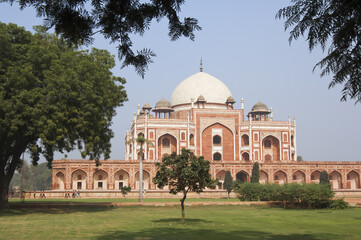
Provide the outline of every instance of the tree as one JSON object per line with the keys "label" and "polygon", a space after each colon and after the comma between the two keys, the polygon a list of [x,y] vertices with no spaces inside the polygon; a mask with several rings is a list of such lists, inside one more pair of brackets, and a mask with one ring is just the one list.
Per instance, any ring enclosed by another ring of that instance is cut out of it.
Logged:
{"label": "tree", "polygon": [[320,175],[320,184],[330,185],[329,176],[328,174],[325,170],[321,172]]}
{"label": "tree", "polygon": [[[145,72],[155,55],[150,49],[145,48],[135,53],[132,49],[132,44],[131,35],[135,34],[142,36],[150,27],[151,23],[155,20],[158,22],[163,18],[168,18],[169,37],[173,42],[183,36],[194,40],[195,36],[193,31],[201,30],[197,19],[186,17],[182,22],[178,14],[181,10],[181,6],[186,1],[182,0],[159,0],[141,1],[137,0],[117,1],[109,0],[57,1],[35,0],[19,0],[21,10],[27,7],[34,7],[39,17],[43,17],[45,25],[47,29],[54,28],[56,33],[62,36],[68,43],[77,45],[88,44],[92,43],[93,37],[96,33],[102,34],[105,38],[118,43],[118,56],[123,62],[122,67],[133,65],[137,73],[144,77]],[[16,0],[2,0],[11,4]]]}
{"label": "tree", "polygon": [[250,181],[250,182],[255,183],[259,183],[260,174],[259,171],[259,166],[258,162],[255,162],[253,165],[252,171],[252,175]]}
{"label": "tree", "polygon": [[228,200],[229,198],[230,192],[232,191],[234,183],[233,184],[233,180],[231,174],[231,172],[230,171],[226,171],[225,175],[225,179],[223,184],[223,188],[227,190],[228,196]]}
{"label": "tree", "polygon": [[[15,172],[9,186],[9,190],[13,189],[16,186],[20,186],[20,179],[22,182],[22,190],[29,191],[40,190],[51,189],[52,181],[52,170],[47,167],[47,163],[43,163],[39,164],[36,166],[33,165],[29,166],[29,165],[25,160],[24,162],[19,170],[19,172]],[[22,175],[21,179],[20,177],[20,170],[22,174]]]}
{"label": "tree", "polygon": [[56,37],[52,34],[47,34],[43,28],[37,26],[35,35],[14,24],[7,24],[0,23],[0,152],[0,209],[7,208],[8,203],[7,194],[10,181],[16,169],[20,167],[22,162],[20,157],[26,150],[30,155],[34,166],[39,160],[40,155],[44,156],[49,167],[51,167],[54,151],[62,152],[79,149],[83,158],[88,157],[98,164],[101,157],[105,159],[109,158],[111,145],[110,140],[114,135],[110,128],[116,107],[121,106],[126,99],[126,93],[123,86],[125,80],[112,74],[111,70],[115,64],[114,58],[105,50],[92,49],[91,51],[79,51],[66,45],[63,40]]}
{"label": "tree", "polygon": [[361,2],[358,0],[351,0],[347,1],[339,0],[292,0],[293,5],[280,9],[275,18],[285,18],[285,30],[292,28],[290,32],[289,43],[306,34],[310,52],[316,47],[320,45],[323,51],[328,47],[328,55],[315,65],[314,69],[318,66],[321,70],[321,77],[330,74],[334,74],[331,82],[329,88],[333,87],[338,84],[343,84],[342,95],[341,101],[347,101],[348,97],[357,103],[361,101],[361,20]]}
{"label": "tree", "polygon": [[128,194],[127,193],[131,191],[131,187],[130,186],[126,187],[128,186],[122,186],[121,189],[120,188],[122,194],[125,199],[127,197],[124,197]]}
{"label": "tree", "polygon": [[169,192],[174,195],[182,191],[183,196],[180,200],[181,204],[181,212],[182,216],[181,221],[184,222],[185,215],[184,204],[185,199],[186,201],[187,193],[190,191],[198,193],[202,192],[206,187],[210,188],[214,188],[216,183],[212,178],[209,172],[210,168],[210,161],[205,160],[203,156],[197,157],[191,154],[190,150],[182,148],[180,155],[177,155],[174,151],[171,155],[163,157],[161,163],[154,163],[158,169],[155,177],[153,178],[153,182],[157,185],[158,189],[168,185],[170,190]]}
{"label": "tree", "polygon": [[139,202],[143,202],[143,170],[142,163],[144,155],[143,150],[143,145],[146,144],[151,146],[153,145],[151,141],[145,138],[143,134],[140,134],[136,140],[136,142],[140,144],[139,159],[140,157],[139,161],[140,165],[139,170]]}
{"label": "tree", "polygon": [[301,156],[297,156],[297,161],[303,161],[303,157]]}

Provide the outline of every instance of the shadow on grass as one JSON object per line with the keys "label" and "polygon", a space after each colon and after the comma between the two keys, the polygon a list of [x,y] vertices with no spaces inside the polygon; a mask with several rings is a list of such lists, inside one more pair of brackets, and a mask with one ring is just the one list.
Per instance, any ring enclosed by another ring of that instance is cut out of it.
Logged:
{"label": "shadow on grass", "polygon": [[168,228],[154,228],[149,230],[145,230],[141,232],[132,233],[124,231],[115,231],[107,232],[106,234],[98,236],[96,239],[116,239],[139,240],[144,239],[151,240],[155,239],[160,240],[164,239],[168,240],[179,239],[205,239],[209,240],[214,239],[248,239],[253,240],[257,239],[278,240],[287,240],[291,239],[304,240],[312,240],[335,239],[340,239],[343,237],[327,233],[313,234],[284,234],[286,235],[267,233],[269,232],[255,231],[235,231],[227,232],[227,230],[223,231],[214,230],[208,229],[200,229],[174,228],[177,226],[173,226]]}
{"label": "shadow on grass", "polygon": [[115,206],[78,206],[80,205],[74,206],[51,206],[47,205],[45,208],[44,205],[38,204],[38,205],[30,207],[23,208],[20,206],[16,206],[18,207],[11,206],[9,210],[1,211],[0,212],[0,217],[3,216],[15,216],[31,214],[35,213],[52,214],[66,214],[78,212],[85,212],[89,213],[94,212],[100,212],[112,210],[116,208]]}
{"label": "shadow on grass", "polygon": [[[165,219],[153,220],[153,222],[160,223],[170,223],[179,224],[181,219],[179,218],[169,218]],[[213,221],[210,221],[202,219],[196,219],[186,218],[185,221],[185,223],[210,223]]]}

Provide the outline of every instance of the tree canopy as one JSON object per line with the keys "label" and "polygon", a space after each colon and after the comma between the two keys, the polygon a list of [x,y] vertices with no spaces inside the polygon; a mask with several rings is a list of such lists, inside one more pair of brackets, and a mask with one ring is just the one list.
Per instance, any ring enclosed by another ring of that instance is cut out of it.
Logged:
{"label": "tree canopy", "polygon": [[[194,18],[186,17],[182,21],[179,16],[184,0],[152,0],[148,1],[132,0],[119,1],[115,0],[64,0],[58,1],[36,0],[19,0],[20,8],[32,7],[36,9],[38,17],[44,17],[44,24],[48,29],[54,28],[56,33],[61,35],[68,43],[79,45],[92,43],[94,34],[99,33],[112,42],[118,43],[118,55],[120,60],[123,60],[123,67],[131,65],[135,67],[137,73],[144,77],[144,74],[156,53],[147,48],[134,52],[132,49],[133,43],[130,36],[135,34],[141,36],[149,29],[151,24],[154,20],[158,22],[163,18],[168,18],[169,37],[173,41],[185,36],[193,41],[195,37],[194,31],[202,29],[198,24],[198,20]],[[15,0],[3,0],[1,1],[13,3]]]}
{"label": "tree canopy", "polygon": [[329,175],[328,175],[327,171],[323,170],[320,174],[320,184],[323,184],[330,185]]}
{"label": "tree canopy", "polygon": [[33,34],[14,24],[6,24],[0,23],[0,151],[0,208],[7,204],[7,194],[9,183],[14,173],[15,169],[21,165],[20,157],[23,152],[29,151],[33,165],[38,163],[40,155],[44,156],[50,167],[52,162],[54,151],[64,152],[79,149],[82,156],[98,161],[101,157],[106,159],[110,157],[110,140],[114,135],[110,128],[116,107],[121,106],[127,98],[123,85],[125,80],[112,74],[111,70],[115,65],[114,57],[104,50],[95,49],[82,51],[67,46],[64,41],[51,34],[47,34],[43,27],[36,27],[37,32]]}
{"label": "tree canopy", "polygon": [[16,185],[18,187],[22,184],[22,190],[28,191],[41,190],[46,190],[51,189],[52,185],[52,170],[48,168],[46,163],[42,163],[35,166],[29,165],[25,160],[20,170],[14,174],[9,186],[9,190],[13,189]]}
{"label": "tree canopy", "polygon": [[162,162],[158,163],[155,163],[158,169],[156,176],[152,179],[159,189],[167,185],[170,188],[169,192],[174,195],[179,192],[183,192],[183,196],[181,200],[181,204],[182,222],[184,222],[185,215],[184,208],[184,202],[187,196],[187,193],[190,191],[198,193],[202,192],[206,187],[211,188],[215,188],[216,181],[212,179],[210,172],[210,161],[205,160],[203,156],[197,157],[191,154],[190,150],[182,148],[180,156],[174,152],[170,155],[162,158]]}
{"label": "tree canopy", "polygon": [[280,9],[276,16],[278,18],[285,18],[285,30],[290,29],[290,33],[289,42],[296,40],[301,36],[306,35],[310,52],[319,45],[324,52],[328,47],[327,56],[317,63],[314,69],[318,67],[321,69],[321,76],[333,74],[333,78],[329,85],[330,89],[338,84],[343,84],[342,95],[341,101],[347,101],[348,98],[355,100],[355,103],[361,103],[361,1],[357,0],[350,0],[346,1],[340,0],[292,0],[293,5]]}

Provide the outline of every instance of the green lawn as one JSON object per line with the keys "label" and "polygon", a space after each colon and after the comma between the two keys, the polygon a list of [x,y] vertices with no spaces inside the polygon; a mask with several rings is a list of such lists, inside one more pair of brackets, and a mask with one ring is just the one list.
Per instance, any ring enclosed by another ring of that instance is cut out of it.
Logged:
{"label": "green lawn", "polygon": [[[27,199],[26,198],[25,203],[76,203],[98,203],[121,202],[138,202],[138,199],[130,198],[125,198],[127,199],[121,198],[94,198],[90,199],[82,198],[77,199],[77,198],[73,199],[73,198],[68,199],[62,198],[58,198],[60,199]],[[209,198],[187,198],[185,203],[190,202],[238,202],[240,201],[236,198],[226,199],[227,198],[222,199],[222,198],[213,199]],[[180,202],[180,198],[158,198],[154,199],[148,198],[150,199],[144,199],[144,202]],[[20,199],[9,199],[10,204],[11,203],[20,203]]]}
{"label": "green lawn", "polygon": [[191,207],[186,208],[186,220],[184,224],[180,223],[180,209],[176,207],[92,207],[77,206],[52,209],[35,209],[13,210],[9,212],[0,212],[0,239],[132,239],[136,240],[145,239],[188,239],[272,239],[276,240],[289,239],[293,240],[302,239],[360,239],[361,231],[361,208],[351,208],[344,210],[317,210],[285,209],[273,207],[217,206]]}

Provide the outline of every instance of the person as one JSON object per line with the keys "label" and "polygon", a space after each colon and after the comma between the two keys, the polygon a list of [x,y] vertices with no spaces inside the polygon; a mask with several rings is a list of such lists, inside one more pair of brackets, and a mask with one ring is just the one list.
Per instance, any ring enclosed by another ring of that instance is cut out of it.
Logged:
{"label": "person", "polygon": [[42,198],[46,198],[45,193],[46,192],[42,191]]}
{"label": "person", "polygon": [[73,198],[75,198],[75,190],[73,190],[72,197]]}
{"label": "person", "polygon": [[80,198],[80,192],[78,188],[77,193],[77,198]]}
{"label": "person", "polygon": [[68,198],[68,191],[65,191],[65,196],[63,197]]}
{"label": "person", "polygon": [[22,191],[21,194],[21,203],[24,203],[25,201],[25,191]]}
{"label": "person", "polygon": [[36,199],[36,191],[34,191],[33,196],[34,199]]}

